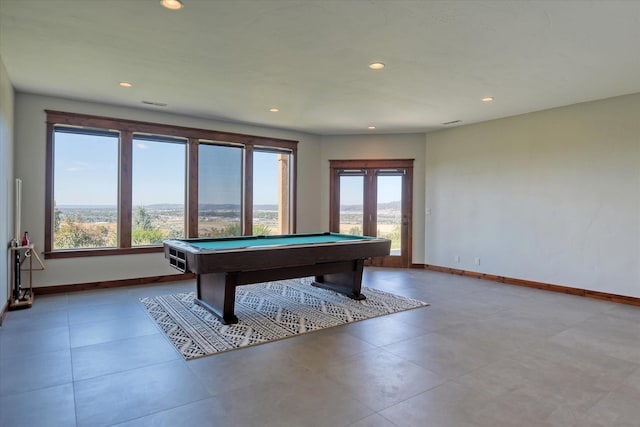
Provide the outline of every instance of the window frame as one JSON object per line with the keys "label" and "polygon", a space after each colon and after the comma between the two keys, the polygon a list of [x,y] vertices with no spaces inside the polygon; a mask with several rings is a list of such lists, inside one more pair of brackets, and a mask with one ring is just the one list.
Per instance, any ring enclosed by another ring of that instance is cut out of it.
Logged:
{"label": "window frame", "polygon": [[[292,197],[290,211],[290,231],[296,233],[297,149],[298,141],[163,124],[50,110],[46,110],[46,121],[45,220],[45,240],[44,255],[48,259],[135,254],[162,252],[162,245],[131,247],[132,215],[132,149],[134,132],[187,139],[185,206],[185,230],[187,239],[198,236],[198,149],[200,141],[217,144],[243,147],[244,157],[242,206],[244,235],[252,234],[253,180],[253,158],[254,146],[258,149],[268,148],[292,154],[293,168],[289,190]],[[53,249],[54,197],[54,144],[55,126],[64,126],[120,132],[118,168],[118,248],[107,248]]]}
{"label": "window frame", "polygon": [[[247,156],[245,146],[237,143],[232,144],[215,141],[200,139],[196,147],[195,162],[197,170],[199,167],[200,146],[218,146],[236,148],[241,149],[241,169],[240,173],[242,182],[246,179],[246,169],[245,165]],[[196,176],[194,183],[196,204],[193,208],[196,214],[195,218],[191,223],[194,229],[190,231],[190,236],[199,237],[199,225],[198,220],[200,211],[199,210],[199,191],[200,187],[199,172]],[[244,181],[240,185],[241,196],[240,205],[240,224],[244,234],[246,234],[245,224],[246,208],[245,204],[246,202]]]}
{"label": "window frame", "polygon": [[147,141],[157,143],[180,145],[183,150],[182,156],[183,160],[184,183],[183,194],[183,205],[184,209],[183,224],[183,229],[184,237],[187,237],[187,216],[186,191],[188,186],[187,179],[187,171],[188,139],[180,137],[151,134],[136,132],[132,132],[131,148],[132,152],[131,159],[131,171],[132,175],[131,180],[131,225],[130,229],[131,237],[131,247],[135,248],[144,247],[156,247],[160,244],[136,245],[133,244],[134,221],[134,215],[136,208],[133,203],[133,199],[135,187],[134,172],[136,167],[135,160],[135,141]]}

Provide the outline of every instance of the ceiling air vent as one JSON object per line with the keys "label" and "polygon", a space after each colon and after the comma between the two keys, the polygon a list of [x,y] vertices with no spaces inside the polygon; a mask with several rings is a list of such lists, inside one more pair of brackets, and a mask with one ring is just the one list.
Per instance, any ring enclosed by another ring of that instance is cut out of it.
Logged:
{"label": "ceiling air vent", "polygon": [[451,125],[461,123],[461,120],[453,120],[455,121],[451,121],[442,123],[442,125]]}
{"label": "ceiling air vent", "polygon": [[147,105],[151,105],[161,107],[166,107],[167,105],[168,104],[164,103],[148,101],[143,100],[142,103]]}

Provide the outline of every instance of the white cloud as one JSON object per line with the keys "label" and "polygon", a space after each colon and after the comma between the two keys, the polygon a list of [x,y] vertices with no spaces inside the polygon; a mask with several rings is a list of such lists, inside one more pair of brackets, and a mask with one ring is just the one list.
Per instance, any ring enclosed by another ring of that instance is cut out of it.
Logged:
{"label": "white cloud", "polygon": [[78,172],[92,169],[93,167],[90,163],[82,162],[76,162],[78,161],[72,163],[74,164],[63,169],[66,171],[69,172]]}

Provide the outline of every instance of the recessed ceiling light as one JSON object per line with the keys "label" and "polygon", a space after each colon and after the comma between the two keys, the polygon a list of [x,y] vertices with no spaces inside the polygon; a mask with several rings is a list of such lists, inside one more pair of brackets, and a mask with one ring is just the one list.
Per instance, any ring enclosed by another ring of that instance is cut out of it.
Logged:
{"label": "recessed ceiling light", "polygon": [[384,68],[385,66],[385,64],[381,62],[374,62],[370,64],[369,63],[369,68],[373,70],[379,70]]}
{"label": "recessed ceiling light", "polygon": [[278,112],[280,111],[279,108],[275,107],[273,107],[268,110],[271,112]]}
{"label": "recessed ceiling light", "polygon": [[495,99],[492,97],[485,97],[481,99],[483,100],[481,101],[486,102],[491,102]]}
{"label": "recessed ceiling light", "polygon": [[184,7],[184,4],[179,0],[161,0],[161,2],[162,6],[168,9],[173,10],[178,10]]}
{"label": "recessed ceiling light", "polygon": [[123,81],[119,83],[119,86],[123,87],[128,88],[132,87],[132,84],[129,82]]}
{"label": "recessed ceiling light", "polygon": [[376,126],[368,126],[367,129],[371,130],[375,130],[376,128]]}

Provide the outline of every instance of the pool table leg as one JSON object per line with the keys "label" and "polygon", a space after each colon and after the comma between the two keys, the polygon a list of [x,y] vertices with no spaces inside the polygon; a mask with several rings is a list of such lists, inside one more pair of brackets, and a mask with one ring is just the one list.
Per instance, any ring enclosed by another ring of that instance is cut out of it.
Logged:
{"label": "pool table leg", "polygon": [[338,273],[334,273],[315,276],[315,280],[311,285],[318,287],[335,291],[343,294],[354,300],[363,300],[367,297],[361,293],[361,286],[363,273],[364,259],[359,259],[354,261],[352,270]]}
{"label": "pool table leg", "polygon": [[207,274],[197,274],[197,298],[195,302],[207,309],[217,316],[224,325],[238,323],[238,317],[234,314],[235,300],[235,292],[237,284],[237,273],[209,273]]}

